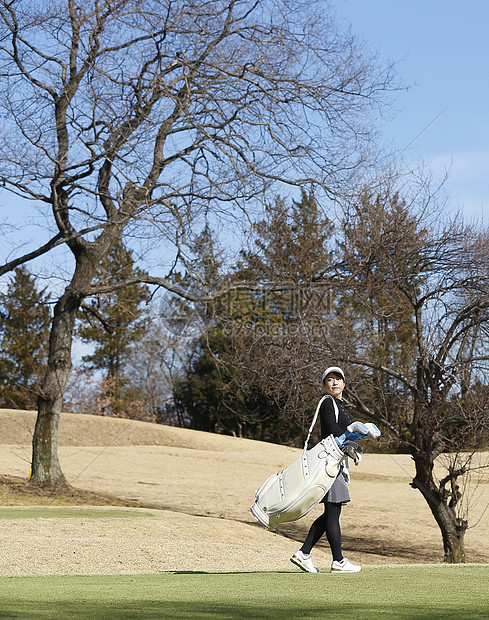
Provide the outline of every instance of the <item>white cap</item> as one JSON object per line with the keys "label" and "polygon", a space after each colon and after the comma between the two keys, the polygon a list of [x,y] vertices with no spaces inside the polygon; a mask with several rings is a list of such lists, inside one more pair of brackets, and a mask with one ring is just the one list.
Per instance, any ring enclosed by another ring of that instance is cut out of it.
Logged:
{"label": "white cap", "polygon": [[322,382],[325,382],[324,381],[328,375],[332,373],[336,373],[340,375],[343,379],[345,382],[345,376],[343,371],[341,368],[334,366],[330,367],[328,367],[324,372],[322,376]]}

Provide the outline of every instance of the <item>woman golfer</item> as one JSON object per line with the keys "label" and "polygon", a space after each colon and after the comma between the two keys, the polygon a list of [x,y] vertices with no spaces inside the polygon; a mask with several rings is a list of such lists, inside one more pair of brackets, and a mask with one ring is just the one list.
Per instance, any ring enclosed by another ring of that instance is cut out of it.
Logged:
{"label": "woman golfer", "polygon": [[[318,569],[313,564],[310,554],[312,549],[325,532],[331,548],[333,559],[331,566],[331,572],[338,573],[355,573],[361,570],[360,566],[352,564],[348,559],[343,557],[341,540],[340,517],[342,506],[351,500],[347,485],[349,481],[349,473],[348,468],[343,466],[329,491],[321,501],[324,505],[324,513],[313,522],[305,541],[301,548],[290,558],[292,562],[305,572],[317,573]],[[340,367],[329,367],[323,372],[322,380],[326,393],[332,398],[325,398],[320,406],[321,440],[332,434],[336,437],[341,436],[352,422],[342,405],[342,395],[345,385],[345,375]],[[338,405],[335,412],[334,402]]]}

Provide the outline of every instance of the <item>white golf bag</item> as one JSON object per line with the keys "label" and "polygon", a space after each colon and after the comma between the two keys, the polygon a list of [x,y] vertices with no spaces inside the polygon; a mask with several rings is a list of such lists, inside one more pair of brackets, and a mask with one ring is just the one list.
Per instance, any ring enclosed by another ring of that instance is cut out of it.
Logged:
{"label": "white golf bag", "polygon": [[[251,511],[256,520],[269,530],[273,530],[280,524],[297,520],[304,516],[320,502],[329,490],[338,474],[342,463],[348,456],[352,457],[357,465],[360,461],[362,448],[350,440],[368,436],[378,437],[380,432],[375,425],[356,422],[349,426],[348,432],[337,439],[332,435],[322,440],[307,452],[308,442],[318,416],[320,407],[324,399],[330,396],[325,396],[319,403],[306,439],[301,457],[287,468],[269,477],[255,493],[255,501]],[[333,398],[336,416],[338,420],[338,410]]]}

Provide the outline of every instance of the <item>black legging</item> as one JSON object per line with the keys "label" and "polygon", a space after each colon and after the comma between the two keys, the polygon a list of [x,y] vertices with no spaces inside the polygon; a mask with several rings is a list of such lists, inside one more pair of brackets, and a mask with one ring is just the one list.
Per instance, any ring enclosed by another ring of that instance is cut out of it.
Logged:
{"label": "black legging", "polygon": [[338,503],[324,502],[324,513],[317,518],[311,526],[309,532],[303,545],[300,550],[306,554],[310,553],[312,549],[325,532],[332,552],[333,560],[340,561],[343,559],[341,542],[341,530],[339,520],[341,512],[342,504]]}

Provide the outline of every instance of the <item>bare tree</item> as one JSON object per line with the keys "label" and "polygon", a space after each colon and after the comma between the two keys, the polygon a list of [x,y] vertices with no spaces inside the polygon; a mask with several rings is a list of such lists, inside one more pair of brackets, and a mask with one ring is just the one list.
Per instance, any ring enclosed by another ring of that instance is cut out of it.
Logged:
{"label": "bare tree", "polygon": [[[184,245],[203,213],[221,219],[253,219],[252,207],[273,185],[298,186],[316,184],[329,194],[340,193],[347,179],[371,158],[372,116],[393,84],[390,68],[381,69],[349,35],[338,30],[325,1],[175,0],[66,0],[41,2],[1,0],[0,7],[0,71],[4,85],[0,97],[3,121],[0,142],[0,182],[5,189],[33,202],[50,224],[52,236],[26,253],[18,252],[0,270],[0,275],[63,244],[74,259],[72,274],[54,309],[47,371],[42,384],[33,446],[32,483],[56,486],[64,481],[57,454],[57,429],[64,391],[71,369],[71,348],[75,317],[83,299],[112,289],[92,284],[98,262],[121,237],[159,238],[159,250],[170,262],[184,256]],[[161,268],[145,282],[184,294]]]}
{"label": "bare tree", "polygon": [[[242,324],[236,315],[231,347],[214,361],[218,365],[225,364],[246,371],[255,383],[259,381],[270,402],[280,402],[281,413],[304,424],[320,388],[320,369],[337,362],[347,370],[348,379],[346,396],[356,418],[373,420],[384,429],[384,437],[412,455],[416,471],[412,486],[422,493],[440,529],[446,562],[466,562],[464,535],[469,525],[469,512],[478,474],[486,465],[479,456],[489,443],[489,339],[489,249],[487,232],[456,219],[446,220],[428,183],[414,187],[414,194],[401,199],[396,192],[365,194],[347,210],[342,231],[335,230],[339,245],[335,259],[328,260],[327,247],[309,247],[305,253],[324,252],[319,271],[303,281],[304,304],[295,305],[294,312],[280,313],[280,298],[268,297],[268,316],[262,316],[263,300],[257,299],[253,321],[242,311]],[[293,265],[297,262],[289,247],[279,264]],[[290,232],[282,221],[276,231],[285,240]],[[273,280],[276,255],[266,264]],[[246,391],[246,372],[241,372],[242,390]],[[320,228],[310,238],[320,240]],[[270,221],[270,235],[277,220]],[[274,329],[262,329],[267,323]],[[248,302],[246,312],[254,307]],[[261,263],[254,257],[253,266]]]}
{"label": "bare tree", "polygon": [[[351,364],[355,379],[348,395],[358,411],[383,425],[407,446],[414,460],[416,473],[412,485],[422,493],[441,531],[446,562],[466,562],[464,535],[468,525],[468,515],[462,506],[464,481],[480,464],[474,465],[474,454],[488,443],[489,435],[489,402],[485,388],[489,375],[488,331],[489,327],[489,249],[487,233],[456,220],[443,222],[436,211],[433,195],[417,193],[416,204],[407,205],[396,198],[375,199],[368,205],[364,200],[346,230],[344,249],[344,275],[351,284],[350,293],[356,303],[357,339],[345,347],[337,346],[338,360]],[[377,325],[383,316],[393,327],[391,344],[398,335],[397,350],[407,345],[402,357],[393,355],[392,350],[374,345],[386,341],[386,332],[379,329],[367,340],[373,320]]]}

